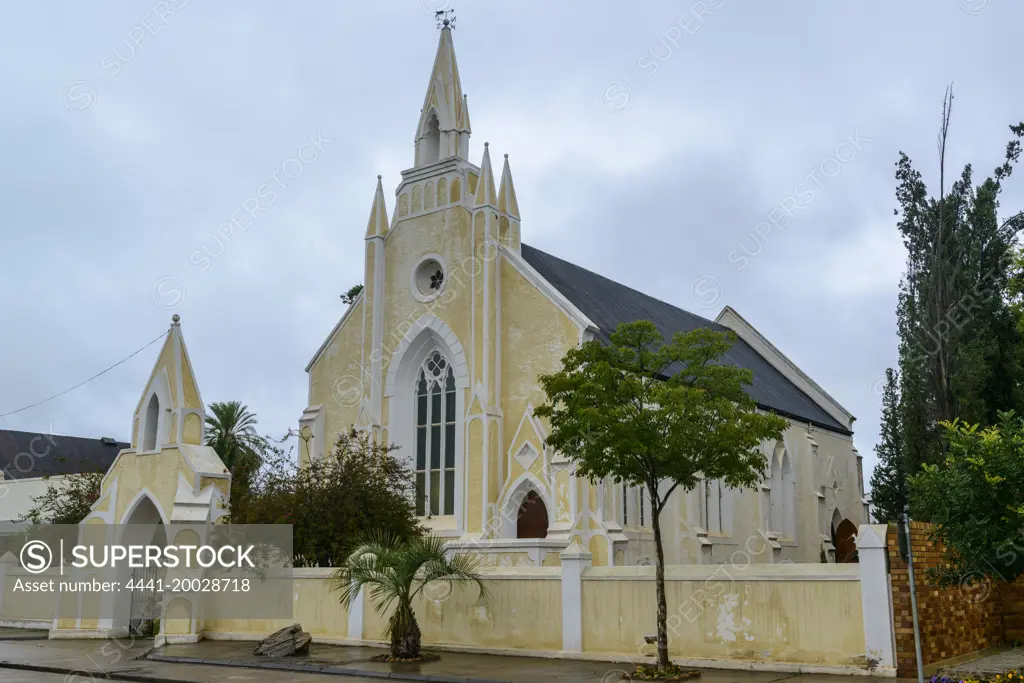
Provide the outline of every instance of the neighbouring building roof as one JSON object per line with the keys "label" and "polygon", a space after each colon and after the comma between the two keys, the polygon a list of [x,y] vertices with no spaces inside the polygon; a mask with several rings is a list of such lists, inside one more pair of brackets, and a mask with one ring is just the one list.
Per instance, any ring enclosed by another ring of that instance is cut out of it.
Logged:
{"label": "neighbouring building roof", "polygon": [[130,444],[109,438],[97,439],[7,430],[0,430],[0,479],[19,479],[94,472],[105,472],[121,450],[129,448]]}
{"label": "neighbouring building roof", "polygon": [[[653,322],[666,340],[676,334],[703,327],[722,332],[729,330],[720,324],[659,300],[530,246],[521,244],[522,258],[598,327],[597,338],[606,342],[620,323],[644,319]],[[737,338],[725,357],[732,365],[752,370],[754,378],[747,391],[760,407],[773,410],[782,415],[845,434],[852,433],[841,424],[742,339]]]}

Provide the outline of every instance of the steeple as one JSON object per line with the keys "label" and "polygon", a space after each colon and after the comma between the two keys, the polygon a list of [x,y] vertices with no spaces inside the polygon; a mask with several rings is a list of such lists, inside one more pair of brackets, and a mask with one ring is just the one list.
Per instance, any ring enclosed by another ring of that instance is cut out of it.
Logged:
{"label": "steeple", "polygon": [[485,146],[480,175],[478,179],[474,205],[478,207],[486,205],[490,205],[497,208],[498,203],[489,151],[489,144],[485,142]]}
{"label": "steeple", "polygon": [[151,452],[160,450],[163,445],[185,443],[200,445],[204,442],[205,410],[180,328],[180,317],[175,313],[165,341],[135,412],[133,428],[132,446],[138,452]]}
{"label": "steeple", "polygon": [[514,218],[520,218],[518,203],[509,164],[507,153],[504,158],[504,162],[503,169],[499,185],[498,203],[497,207],[501,212],[505,213]]}
{"label": "steeple", "polygon": [[451,27],[446,21],[440,32],[438,47],[415,136],[415,167],[419,168],[453,156],[468,160],[470,125],[466,99],[463,93],[453,44]]}
{"label": "steeple", "polygon": [[377,181],[376,190],[367,227],[365,238],[368,239],[385,236],[389,226],[384,195],[382,185],[382,177],[378,174]]}

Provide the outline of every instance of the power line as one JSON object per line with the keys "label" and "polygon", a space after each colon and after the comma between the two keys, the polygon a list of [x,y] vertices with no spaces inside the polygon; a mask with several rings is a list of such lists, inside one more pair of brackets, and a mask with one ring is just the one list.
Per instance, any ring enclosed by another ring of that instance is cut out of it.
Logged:
{"label": "power line", "polygon": [[64,395],[78,388],[99,377],[122,364],[166,336],[169,333],[165,331],[160,335],[147,344],[116,363],[87,379],[67,389],[49,397],[27,406],[6,413],[0,414],[0,419],[35,407]]}

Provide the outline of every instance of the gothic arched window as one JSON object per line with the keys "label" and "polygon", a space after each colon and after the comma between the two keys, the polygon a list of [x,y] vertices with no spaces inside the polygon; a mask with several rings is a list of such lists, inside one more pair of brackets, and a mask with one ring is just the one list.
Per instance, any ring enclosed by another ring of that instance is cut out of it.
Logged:
{"label": "gothic arched window", "polygon": [[158,429],[160,414],[160,404],[156,394],[152,394],[146,409],[141,448],[142,451],[153,451],[157,449],[158,443]]}
{"label": "gothic arched window", "polygon": [[449,361],[438,351],[430,353],[420,369],[415,389],[416,412],[415,481],[417,515],[454,515],[455,501],[456,390],[454,375]]}
{"label": "gothic arched window", "polygon": [[700,491],[702,496],[701,507],[701,520],[703,528],[710,533],[727,535],[731,532],[732,518],[732,504],[729,489],[723,480],[705,480],[701,482]]}
{"label": "gothic arched window", "polygon": [[432,113],[424,128],[423,135],[421,160],[423,165],[427,165],[435,163],[440,159],[440,128],[438,119],[436,113]]}

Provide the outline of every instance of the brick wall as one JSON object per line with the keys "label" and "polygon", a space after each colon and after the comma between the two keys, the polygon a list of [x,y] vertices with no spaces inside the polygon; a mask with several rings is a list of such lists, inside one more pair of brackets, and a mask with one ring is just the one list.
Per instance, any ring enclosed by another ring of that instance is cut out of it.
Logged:
{"label": "brick wall", "polygon": [[[993,646],[1002,642],[1002,607],[999,594],[988,584],[965,587],[938,588],[929,582],[926,570],[941,563],[943,547],[929,539],[930,524],[911,521],[911,540],[914,563],[923,661],[926,665]],[[887,539],[890,568],[898,677],[916,677],[915,650],[908,570],[900,555],[895,524],[890,524]]]}

